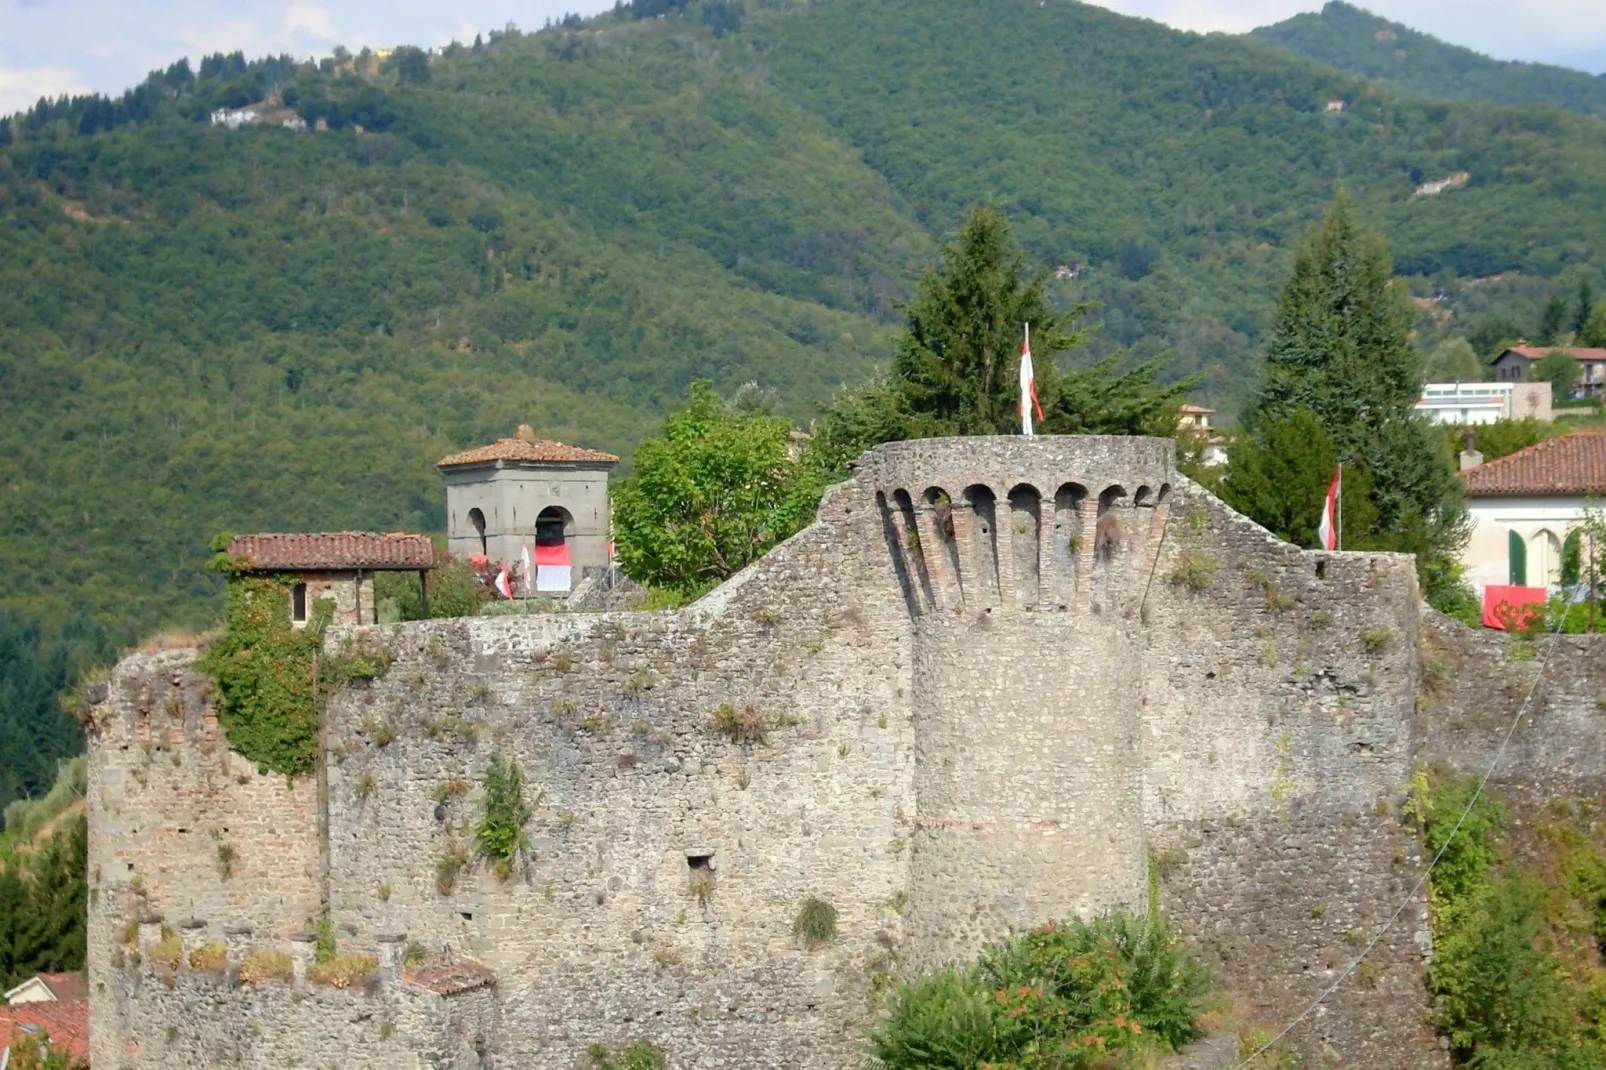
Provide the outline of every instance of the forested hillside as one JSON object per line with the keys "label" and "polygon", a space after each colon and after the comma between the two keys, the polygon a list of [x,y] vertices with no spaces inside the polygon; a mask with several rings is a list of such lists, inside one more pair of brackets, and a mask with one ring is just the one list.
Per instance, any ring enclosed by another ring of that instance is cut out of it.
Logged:
{"label": "forested hillside", "polygon": [[[429,58],[406,48],[385,64],[346,55],[319,65],[222,57],[161,72],[123,98],[51,102],[0,128],[0,350],[0,606],[53,626],[80,610],[124,643],[158,624],[206,625],[219,612],[215,582],[199,569],[218,529],[440,527],[442,495],[433,460],[528,421],[548,436],[624,452],[700,377],[726,390],[750,378],[779,391],[785,413],[802,420],[840,384],[860,381],[887,357],[897,304],[973,202],[1002,207],[1039,265],[1069,267],[1054,299],[1101,301],[1095,355],[1126,345],[1138,356],[1166,355],[1173,374],[1206,373],[1199,397],[1232,406],[1257,368],[1260,335],[1292,242],[1346,182],[1362,217],[1382,229],[1419,295],[1443,294],[1439,323],[1423,316],[1424,345],[1451,314],[1531,320],[1552,289],[1601,278],[1590,261],[1606,236],[1606,123],[1553,112],[1396,100],[1361,81],[1242,38],[1189,35],[1064,0],[972,4],[956,0],[837,0],[747,8],[731,0],[654,0],[537,34],[506,33]],[[204,121],[209,108],[269,102],[275,121],[231,131]],[[1422,180],[1467,171],[1467,185],[1431,199],[1411,196]],[[294,112],[328,129],[293,132],[276,121]]]}
{"label": "forested hillside", "polygon": [[1375,81],[1384,86],[1431,99],[1490,103],[1502,105],[1550,104],[1576,112],[1606,118],[1606,77],[1548,64],[1499,61],[1386,20],[1340,0],[1329,0],[1320,13],[1302,13],[1279,23],[1253,31],[1253,35],[1290,52]]}

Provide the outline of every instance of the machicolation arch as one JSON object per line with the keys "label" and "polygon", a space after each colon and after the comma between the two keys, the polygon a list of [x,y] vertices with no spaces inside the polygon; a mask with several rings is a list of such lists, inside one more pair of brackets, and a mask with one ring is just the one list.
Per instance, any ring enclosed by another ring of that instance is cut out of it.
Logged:
{"label": "machicolation arch", "polygon": [[1002,608],[1048,611],[1131,609],[1140,583],[1152,569],[1168,514],[1172,484],[1143,482],[1131,494],[1123,483],[1107,482],[1094,491],[1079,481],[1062,482],[1050,492],[1028,480],[1004,486],[968,481],[956,497],[942,485],[930,485],[917,493],[898,485],[877,492],[889,554],[911,614]]}

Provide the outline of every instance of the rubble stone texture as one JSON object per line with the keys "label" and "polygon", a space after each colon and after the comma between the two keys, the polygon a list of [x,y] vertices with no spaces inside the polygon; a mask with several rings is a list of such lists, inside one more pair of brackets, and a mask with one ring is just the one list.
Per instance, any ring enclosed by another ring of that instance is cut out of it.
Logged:
{"label": "rubble stone texture", "polygon": [[[578,1067],[589,1045],[652,1041],[675,1067],[859,1067],[874,994],[896,975],[964,958],[1013,929],[1122,904],[1143,909],[1152,889],[1249,1018],[1277,1026],[1331,984],[1403,901],[1410,905],[1362,965],[1291,1037],[1313,1066],[1445,1067],[1422,978],[1429,947],[1418,841],[1399,813],[1416,759],[1433,755],[1476,770],[1539,667],[1422,608],[1407,555],[1306,552],[1278,541],[1177,474],[1167,440],[1045,437],[938,440],[881,446],[825,497],[816,523],[687,610],[480,618],[340,630],[385,644],[396,658],[384,678],[330,698],[319,776],[292,783],[256,771],[227,749],[187,651],[126,658],[94,713],[90,761],[92,1055],[114,1067]],[[1598,640],[1571,640],[1547,663],[1539,737],[1511,753],[1507,776],[1539,799],[1562,767],[1598,788],[1605,767]],[[524,864],[504,881],[479,861],[442,892],[437,864],[471,845],[485,765],[496,750],[522,766],[534,810]],[[344,951],[375,955],[380,969],[358,989],[306,984],[304,931],[326,908]],[[192,946],[226,942],[231,973],[162,968],[124,947],[130,921],[151,941],[165,919]],[[293,979],[231,987],[232,971],[253,949],[280,949],[298,960]],[[809,897],[837,908],[836,937],[811,951],[792,930]],[[403,942],[423,947],[432,970],[400,969]],[[456,974],[495,980],[462,988],[427,981]]]}

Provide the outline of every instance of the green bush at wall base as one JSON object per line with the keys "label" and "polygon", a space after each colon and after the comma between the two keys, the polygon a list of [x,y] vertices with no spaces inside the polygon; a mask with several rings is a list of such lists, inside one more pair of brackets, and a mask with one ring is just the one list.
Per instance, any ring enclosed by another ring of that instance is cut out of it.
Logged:
{"label": "green bush at wall base", "polygon": [[891,998],[887,1016],[871,1030],[869,1050],[886,1070],[971,1070],[990,1063],[1034,1070],[1124,1065],[1113,1060],[1145,1050],[1174,1050],[1199,1034],[1198,1019],[1211,982],[1203,968],[1191,959],[1162,920],[1115,911],[1089,922],[1052,923],[988,948],[977,962],[901,984]]}

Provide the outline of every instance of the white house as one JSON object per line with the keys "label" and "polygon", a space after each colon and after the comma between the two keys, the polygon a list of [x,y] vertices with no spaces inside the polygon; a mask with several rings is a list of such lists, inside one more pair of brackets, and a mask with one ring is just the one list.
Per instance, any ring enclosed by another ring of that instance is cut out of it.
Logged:
{"label": "white house", "polygon": [[1227,463],[1227,438],[1217,433],[1210,420],[1217,410],[1188,403],[1180,406],[1178,413],[1178,431],[1201,437],[1203,441],[1200,457],[1201,463],[1207,466],[1219,466]]}
{"label": "white house", "polygon": [[1506,382],[1430,383],[1424,386],[1423,393],[1414,408],[1436,423],[1468,425],[1489,424],[1498,420],[1531,417],[1546,423],[1554,420],[1549,382]]}
{"label": "white house", "polygon": [[[1486,586],[1552,586],[1562,581],[1563,548],[1570,538],[1580,539],[1586,503],[1606,497],[1606,432],[1577,431],[1483,464],[1480,455],[1470,450],[1462,455],[1462,471],[1473,528],[1461,558],[1469,580],[1481,594]],[[1587,559],[1587,552],[1581,548],[1580,560]]]}

